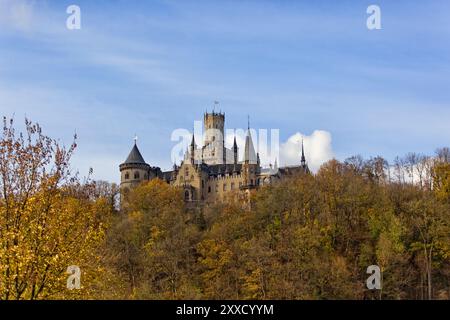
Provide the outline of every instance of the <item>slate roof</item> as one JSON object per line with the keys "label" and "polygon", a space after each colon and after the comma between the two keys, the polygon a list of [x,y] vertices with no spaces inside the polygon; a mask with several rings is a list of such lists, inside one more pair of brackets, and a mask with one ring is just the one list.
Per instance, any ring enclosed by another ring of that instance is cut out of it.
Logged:
{"label": "slate roof", "polygon": [[217,164],[215,165],[208,165],[204,167],[205,169],[203,170],[207,170],[210,175],[215,175],[229,173],[233,173],[236,167],[236,172],[240,172],[242,167],[242,164],[235,164],[237,165],[231,164]]}
{"label": "slate roof", "polygon": [[125,164],[146,164],[146,163],[139,150],[136,144],[135,143],[130,153],[124,163]]}

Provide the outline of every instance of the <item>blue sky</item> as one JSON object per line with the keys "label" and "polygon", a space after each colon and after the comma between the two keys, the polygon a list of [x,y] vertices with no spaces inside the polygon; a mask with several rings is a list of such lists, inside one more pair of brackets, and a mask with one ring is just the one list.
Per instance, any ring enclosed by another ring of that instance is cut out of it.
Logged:
{"label": "blue sky", "polygon": [[[79,148],[73,162],[83,176],[92,165],[96,178],[118,182],[118,164],[125,159],[132,145],[134,133],[138,135],[140,148],[148,163],[167,169],[171,167],[170,151],[176,143],[170,140],[173,129],[191,129],[195,120],[201,120],[204,110],[212,108],[214,99],[220,102],[219,108],[226,112],[226,127],[245,128],[249,113],[254,128],[279,128],[282,143],[297,133],[311,137],[316,130],[326,131],[332,139],[326,157],[334,156],[342,160],[357,153],[367,157],[381,155],[390,160],[411,151],[432,154],[435,148],[450,145],[450,4],[447,0],[424,1],[133,1],[49,1],[0,0],[0,115],[14,116],[21,123],[25,115],[43,126],[46,133],[68,144],[75,130],[79,137]],[[372,3],[381,7],[382,31],[366,29],[367,8]],[[66,7],[76,3],[81,9],[81,30],[68,30]],[[320,150],[323,146],[311,143],[308,147]]]}

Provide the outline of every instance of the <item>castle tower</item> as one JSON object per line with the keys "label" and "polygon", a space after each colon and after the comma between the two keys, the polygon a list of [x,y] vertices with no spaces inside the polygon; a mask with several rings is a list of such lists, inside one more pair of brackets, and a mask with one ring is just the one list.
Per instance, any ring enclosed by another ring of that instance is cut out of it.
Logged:
{"label": "castle tower", "polygon": [[213,111],[212,113],[204,113],[204,125],[205,139],[204,143],[205,147],[209,147],[211,153],[208,157],[212,163],[218,164],[222,164],[226,162],[225,146],[224,141],[224,131],[225,113],[217,113]]}
{"label": "castle tower", "polygon": [[256,184],[256,177],[259,170],[258,166],[258,161],[256,153],[254,148],[249,125],[248,124],[248,129],[245,142],[244,156],[242,168],[244,183],[245,188],[253,188]]}
{"label": "castle tower", "polygon": [[121,181],[120,185],[121,191],[126,191],[142,182],[142,181],[149,180],[150,165],[146,163],[141,154],[137,146],[136,139],[134,145],[128,156],[124,163],[120,164],[119,168],[121,175]]}
{"label": "castle tower", "polygon": [[221,113],[215,113],[214,111],[211,113],[205,113],[204,115],[205,145],[215,141],[219,142],[223,142],[224,130],[225,114]]}

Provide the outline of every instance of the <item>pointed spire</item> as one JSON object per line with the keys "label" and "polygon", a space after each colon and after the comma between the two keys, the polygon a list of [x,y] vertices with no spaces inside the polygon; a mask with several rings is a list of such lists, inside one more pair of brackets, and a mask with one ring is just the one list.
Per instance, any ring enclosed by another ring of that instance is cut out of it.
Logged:
{"label": "pointed spire", "polygon": [[302,138],[302,149],[301,160],[301,164],[304,168],[306,165],[306,159],[304,153],[304,149],[303,136]]}
{"label": "pointed spire", "polygon": [[234,164],[237,164],[238,160],[238,149],[236,139],[236,134],[234,137],[233,150],[234,160]]}
{"label": "pointed spire", "polygon": [[250,163],[251,164],[255,164],[257,163],[257,159],[254,148],[250,130],[248,130],[247,133],[245,143],[244,158],[244,162]]}
{"label": "pointed spire", "polygon": [[195,143],[194,132],[192,136],[192,141],[190,147],[190,158],[191,164],[194,164],[195,160],[195,150],[196,146]]}
{"label": "pointed spire", "polygon": [[194,133],[192,134],[191,147],[196,145],[195,142],[195,140]]}

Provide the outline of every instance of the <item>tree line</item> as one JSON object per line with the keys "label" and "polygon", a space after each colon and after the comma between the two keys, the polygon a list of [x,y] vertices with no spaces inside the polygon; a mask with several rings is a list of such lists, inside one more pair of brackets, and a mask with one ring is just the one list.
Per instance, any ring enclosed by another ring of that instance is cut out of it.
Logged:
{"label": "tree line", "polygon": [[[130,191],[117,207],[118,186],[107,182],[81,178],[70,168],[70,159],[76,147],[76,139],[68,149],[43,134],[40,126],[27,120],[25,133],[16,133],[13,122],[4,118],[0,148],[0,299],[450,299],[450,150],[442,147],[432,156],[410,153],[391,164],[381,157],[367,159],[357,156],[342,161],[332,160],[322,165],[316,174],[301,174],[292,176],[252,192],[249,203],[238,202],[233,194],[225,202],[203,207],[186,206],[181,190],[157,179],[143,183]],[[367,267],[371,265],[378,265],[383,273],[381,290],[367,290]],[[81,289],[67,290],[67,267],[71,265],[79,266],[81,271]]]}

